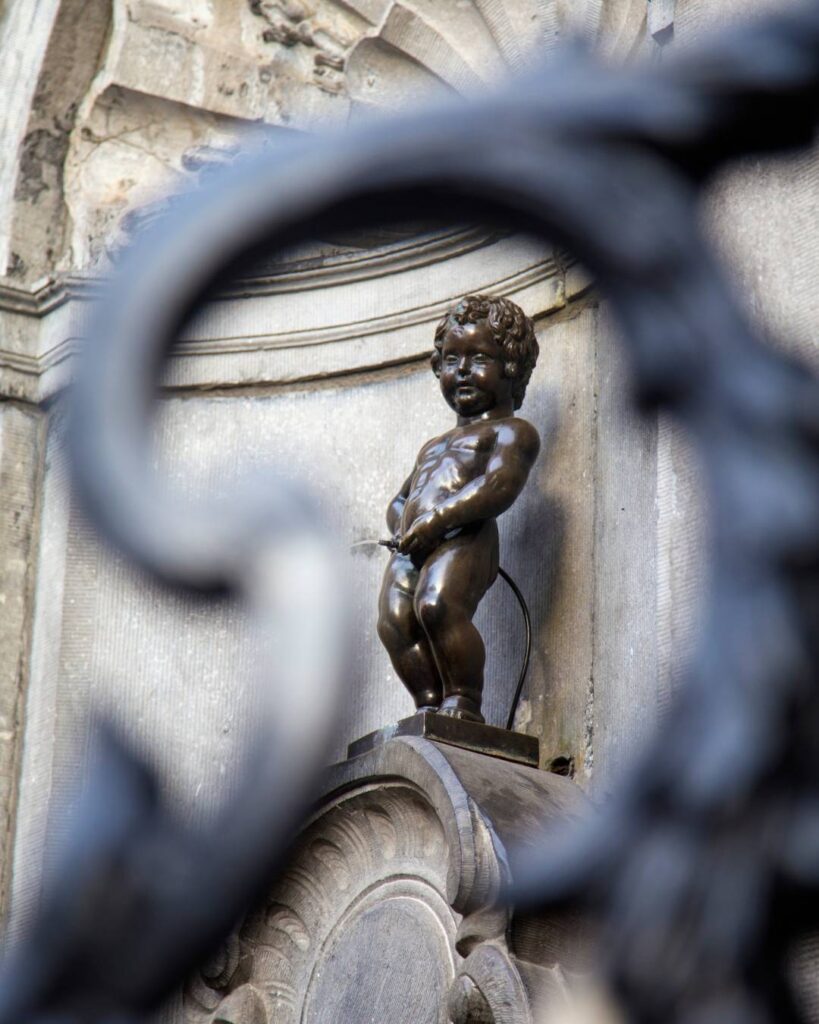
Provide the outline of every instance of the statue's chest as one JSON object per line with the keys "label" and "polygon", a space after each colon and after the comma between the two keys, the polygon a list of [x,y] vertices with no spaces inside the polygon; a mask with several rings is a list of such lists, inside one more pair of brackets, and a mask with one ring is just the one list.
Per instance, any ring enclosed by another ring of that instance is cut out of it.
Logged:
{"label": "statue's chest", "polygon": [[448,435],[429,444],[423,451],[419,464],[425,468],[431,468],[451,460],[455,461],[465,466],[485,462],[494,445],[494,436],[487,432],[476,432],[452,435]]}

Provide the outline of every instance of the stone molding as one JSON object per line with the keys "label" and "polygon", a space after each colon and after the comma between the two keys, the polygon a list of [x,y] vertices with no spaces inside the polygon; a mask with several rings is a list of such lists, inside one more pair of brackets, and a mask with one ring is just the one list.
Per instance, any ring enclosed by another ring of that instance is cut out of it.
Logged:
{"label": "stone molding", "polygon": [[[465,291],[484,291],[513,297],[536,319],[561,308],[589,285],[581,269],[544,250],[527,249],[518,238],[472,228],[438,232],[365,250],[353,249],[261,268],[227,286],[184,332],[170,364],[167,385],[180,389],[275,385],[407,364],[424,358],[430,350],[434,325],[449,305]],[[40,403],[51,398],[70,381],[70,359],[85,332],[87,317],[105,279],[93,275],[69,274],[41,280],[28,287],[0,279],[0,396]],[[325,300],[319,308],[308,293],[321,289]],[[291,300],[285,307],[279,299],[286,294]],[[417,304],[419,294],[428,300]]]}
{"label": "stone molding", "polygon": [[[251,295],[285,294],[291,292],[359,282],[428,265],[455,256],[463,255],[488,244],[500,237],[497,233],[475,228],[428,233],[419,240],[382,246],[370,251],[350,250],[314,259],[293,260],[272,266],[269,273],[251,274],[222,289],[219,293],[219,299],[242,298]],[[75,273],[42,278],[30,285],[17,284],[12,278],[0,278],[0,313],[12,312],[35,317],[43,317],[71,299],[89,299],[99,295],[105,279],[103,275]]]}
{"label": "stone molding", "polygon": [[262,905],[249,914],[222,948],[187,985],[184,1001],[189,1024],[294,1024],[298,1021],[390,1020],[392,1024],[453,1021],[457,1024],[532,1024],[543,1009],[566,997],[560,982],[562,967],[575,965],[577,940],[565,931],[566,962],[533,963],[513,947],[512,911],[495,905],[499,890],[512,877],[514,850],[554,823],[583,815],[587,804],[579,788],[564,778],[496,758],[418,738],[399,738],[329,769],[318,808],[298,839],[291,863]]}

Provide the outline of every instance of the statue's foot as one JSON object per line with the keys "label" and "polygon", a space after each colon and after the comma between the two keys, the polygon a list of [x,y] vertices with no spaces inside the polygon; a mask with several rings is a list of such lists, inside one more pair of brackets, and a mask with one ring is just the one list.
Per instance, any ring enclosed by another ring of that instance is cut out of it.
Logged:
{"label": "statue's foot", "polygon": [[433,689],[429,689],[413,695],[416,705],[416,713],[429,712],[436,712],[442,700],[442,695],[439,690],[437,692]]}
{"label": "statue's foot", "polygon": [[469,698],[459,695],[445,698],[438,709],[438,713],[446,716],[483,724],[485,720],[481,713],[479,703]]}

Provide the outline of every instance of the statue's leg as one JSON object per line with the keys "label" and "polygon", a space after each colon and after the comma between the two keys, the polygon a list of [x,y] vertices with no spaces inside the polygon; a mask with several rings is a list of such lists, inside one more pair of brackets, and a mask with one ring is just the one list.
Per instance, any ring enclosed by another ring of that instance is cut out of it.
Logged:
{"label": "statue's leg", "polygon": [[437,709],[443,697],[441,681],[426,635],[417,618],[414,607],[414,599],[419,573],[408,557],[394,553],[385,572],[379,600],[378,634],[389,655],[395,671],[412,696],[418,709]]}
{"label": "statue's leg", "polygon": [[427,635],[443,685],[444,699],[439,710],[452,716],[482,722],[481,706],[485,657],[484,643],[472,620],[481,599],[495,580],[498,564],[498,543],[497,526],[493,520],[474,528],[465,530],[441,545],[429,556],[421,570],[415,596],[415,611]]}

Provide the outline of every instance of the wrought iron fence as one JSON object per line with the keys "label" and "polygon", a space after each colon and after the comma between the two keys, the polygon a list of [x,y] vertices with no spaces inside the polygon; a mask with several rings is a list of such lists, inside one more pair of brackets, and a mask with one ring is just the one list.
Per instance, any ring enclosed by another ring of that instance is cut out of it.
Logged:
{"label": "wrought iron fence", "polygon": [[578,51],[470,104],[458,102],[328,138],[299,139],[241,161],[180,201],[139,239],[108,291],[78,374],[72,444],[76,481],[100,528],[138,563],[175,586],[200,592],[239,591],[290,645],[282,676],[271,681],[270,720],[249,758],[243,788],[208,831],[186,831],[161,806],[152,774],[111,735],[69,851],[32,934],[8,960],[0,989],[0,1021],[126,1021],[155,1008],[227,929],[280,865],[308,794],[331,717],[329,693],[339,687],[339,612],[330,596],[331,554],[308,500],[280,477],[250,485],[230,508],[183,507],[149,472],[150,407],[160,370],[183,321],[249,252],[291,245],[317,232],[418,218],[499,223],[562,243],[590,268],[619,318],[639,405],[646,410],[666,409],[689,432],[704,468],[710,518],[710,577],[703,633],[673,711],[632,775],[587,830],[544,839],[541,853],[517,864],[515,899],[537,905],[580,902],[600,921],[601,974],[626,1019],[651,1024],[800,1020],[786,964],[794,939],[819,923],[819,690],[819,385],[809,370],[761,341],[736,305],[698,225],[697,198],[710,175],[735,156],[808,144],[819,98],[819,4],[809,3],[746,25],[660,67],[613,69]]}

